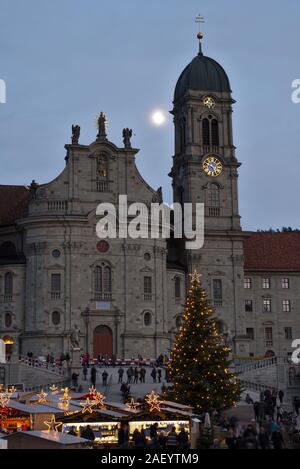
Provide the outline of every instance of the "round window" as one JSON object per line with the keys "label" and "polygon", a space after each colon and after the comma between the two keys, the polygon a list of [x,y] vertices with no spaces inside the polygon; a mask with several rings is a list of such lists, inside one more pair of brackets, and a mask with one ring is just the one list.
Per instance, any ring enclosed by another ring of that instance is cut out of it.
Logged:
{"label": "round window", "polygon": [[59,311],[54,311],[52,314],[52,323],[55,325],[59,325],[60,323],[60,316],[61,316]]}
{"label": "round window", "polygon": [[5,326],[6,328],[10,328],[12,324],[12,317],[10,313],[6,313],[5,316]]}
{"label": "round window", "polygon": [[61,254],[59,250],[57,249],[56,249],[52,251],[52,256],[55,258],[59,258]]}
{"label": "round window", "polygon": [[104,240],[102,240],[98,242],[96,246],[98,251],[98,252],[102,253],[106,253],[109,249],[109,243],[106,241]]}

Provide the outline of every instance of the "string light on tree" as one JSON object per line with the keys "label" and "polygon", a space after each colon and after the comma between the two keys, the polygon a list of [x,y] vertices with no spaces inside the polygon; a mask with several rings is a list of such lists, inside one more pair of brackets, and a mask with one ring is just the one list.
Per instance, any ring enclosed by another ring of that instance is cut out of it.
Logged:
{"label": "string light on tree", "polygon": [[223,337],[218,333],[214,316],[214,310],[207,299],[205,290],[201,287],[200,274],[195,270],[190,276],[190,285],[182,325],[177,334],[171,354],[171,360],[168,365],[170,374],[174,387],[172,398],[181,403],[193,406],[198,411],[218,410],[233,406],[240,396],[240,389],[235,375],[230,372],[229,349],[225,346]]}

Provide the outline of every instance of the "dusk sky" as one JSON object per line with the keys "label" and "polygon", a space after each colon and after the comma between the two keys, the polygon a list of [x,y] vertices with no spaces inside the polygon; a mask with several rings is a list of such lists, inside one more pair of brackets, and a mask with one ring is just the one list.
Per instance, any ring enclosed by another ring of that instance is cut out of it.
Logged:
{"label": "dusk sky", "polygon": [[[156,189],[163,185],[164,200],[172,201],[171,180],[167,175],[171,168],[174,142],[172,116],[167,112],[171,110],[175,84],[181,72],[197,53],[197,26],[194,19],[200,12],[205,18],[203,48],[204,53],[221,63],[228,74],[236,103],[234,107],[234,141],[237,148],[237,157],[242,164],[239,180],[239,197],[243,228],[252,230],[286,226],[300,227],[300,215],[298,207],[300,188],[300,106],[291,102],[292,81],[300,77],[299,42],[300,0],[276,0],[243,2],[236,0],[187,0],[154,0],[150,2],[138,0],[51,0],[0,0],[0,79],[5,80],[7,88],[7,104],[0,104],[0,120],[1,184],[29,184],[33,178],[39,183],[47,182],[57,176],[64,166],[65,144],[70,142],[72,123],[81,125],[80,143],[89,144],[96,138],[96,116],[101,111],[105,112],[109,121],[108,138],[117,145],[122,146],[122,129],[127,126],[134,130],[133,145],[141,150],[136,159],[138,167],[146,181]],[[150,117],[154,109],[160,109],[166,113],[168,121],[165,125],[158,127],[152,124]]]}

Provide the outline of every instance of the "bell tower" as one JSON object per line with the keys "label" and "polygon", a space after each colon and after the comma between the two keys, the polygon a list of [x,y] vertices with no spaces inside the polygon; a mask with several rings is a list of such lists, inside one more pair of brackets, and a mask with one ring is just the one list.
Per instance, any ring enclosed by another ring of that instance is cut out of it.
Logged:
{"label": "bell tower", "polygon": [[196,269],[202,274],[202,283],[207,290],[219,318],[220,328],[234,337],[234,349],[241,354],[247,351],[244,323],[243,260],[243,235],[241,229],[238,205],[238,190],[237,186],[239,162],[236,157],[232,128],[232,107],[235,102],[232,97],[229,79],[222,66],[213,59],[204,55],[202,51],[202,43],[203,33],[198,33],[199,53],[182,72],[176,85],[172,113],[174,117],[175,135],[175,153],[173,157],[173,166],[171,172],[174,202],[185,203],[203,203],[205,208],[205,241],[202,249],[185,251],[185,264],[188,273]]}

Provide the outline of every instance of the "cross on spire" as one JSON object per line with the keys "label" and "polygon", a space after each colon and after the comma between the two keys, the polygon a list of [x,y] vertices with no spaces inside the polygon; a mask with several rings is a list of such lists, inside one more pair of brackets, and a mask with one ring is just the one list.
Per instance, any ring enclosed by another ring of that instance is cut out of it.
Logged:
{"label": "cross on spire", "polygon": [[202,46],[201,42],[203,37],[203,33],[201,31],[201,24],[205,23],[205,21],[204,17],[199,14],[196,18],[195,21],[199,26],[199,30],[197,36],[197,37],[199,41],[199,55],[202,55]]}

